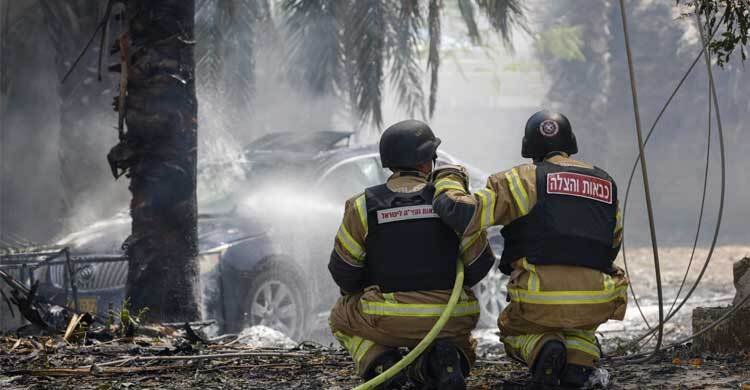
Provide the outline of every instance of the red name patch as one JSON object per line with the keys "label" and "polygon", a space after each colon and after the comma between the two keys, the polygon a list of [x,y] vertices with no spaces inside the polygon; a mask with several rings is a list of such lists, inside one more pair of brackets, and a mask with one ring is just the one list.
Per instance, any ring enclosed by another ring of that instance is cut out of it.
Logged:
{"label": "red name patch", "polygon": [[612,183],[607,180],[592,176],[581,174],[566,172],[560,172],[558,173],[551,173],[547,174],[547,193],[581,197],[598,201],[605,203],[612,204],[613,199],[612,188]]}

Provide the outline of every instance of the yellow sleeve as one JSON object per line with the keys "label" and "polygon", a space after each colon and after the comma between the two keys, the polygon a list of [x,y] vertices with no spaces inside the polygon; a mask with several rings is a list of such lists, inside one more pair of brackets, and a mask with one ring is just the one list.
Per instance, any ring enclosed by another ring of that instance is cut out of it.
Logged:
{"label": "yellow sleeve", "polygon": [[454,203],[474,206],[474,212],[462,235],[466,238],[473,238],[486,228],[497,225],[506,225],[518,218],[527,214],[536,202],[536,168],[532,163],[515,167],[510,170],[495,174],[489,177],[485,188],[471,194],[462,186],[460,178],[456,175],[448,175],[440,178],[435,182],[436,191],[435,198],[444,193]]}
{"label": "yellow sleeve", "polygon": [[365,242],[368,227],[364,193],[355,197],[350,199],[346,202],[343,220],[339,228],[336,236],[334,249],[341,259],[350,265],[360,267],[364,266],[366,254],[365,251]]}

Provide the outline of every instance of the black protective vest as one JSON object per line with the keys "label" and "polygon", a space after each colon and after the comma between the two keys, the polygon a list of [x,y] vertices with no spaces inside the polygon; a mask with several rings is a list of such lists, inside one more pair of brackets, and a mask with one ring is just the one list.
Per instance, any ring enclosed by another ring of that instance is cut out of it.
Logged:
{"label": "black protective vest", "polygon": [[392,192],[385,184],[365,189],[368,224],[368,232],[365,244],[367,256],[366,266],[370,284],[377,284],[385,292],[452,289],[456,274],[456,264],[460,242],[456,233],[447,225],[442,222],[432,210],[432,201],[435,189],[428,183],[422,191],[407,193]]}
{"label": "black protective vest", "polygon": [[502,229],[505,245],[501,261],[506,267],[518,258],[526,257],[529,263],[544,265],[574,265],[596,269],[608,273],[612,271],[613,237],[616,222],[617,202],[617,189],[614,180],[605,172],[598,168],[590,169],[558,165],[547,162],[537,163],[536,172],[537,202],[527,215],[516,220]]}

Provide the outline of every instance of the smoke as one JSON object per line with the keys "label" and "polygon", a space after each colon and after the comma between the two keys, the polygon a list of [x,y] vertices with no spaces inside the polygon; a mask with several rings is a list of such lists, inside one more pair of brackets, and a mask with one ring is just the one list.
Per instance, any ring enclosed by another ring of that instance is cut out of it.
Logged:
{"label": "smoke", "polygon": [[[58,132],[59,115],[57,95],[54,86],[57,80],[50,70],[54,51],[49,41],[35,42],[26,40],[32,35],[25,34],[26,29],[43,29],[44,21],[40,12],[31,12],[28,7],[3,2],[0,6],[3,10],[0,20],[3,43],[0,57],[5,73],[1,75],[3,82],[2,98],[3,108],[0,129],[0,226],[0,236],[6,244],[17,246],[25,244],[25,240],[15,240],[11,237],[21,237],[34,242],[42,242],[51,236],[59,227],[60,207],[53,201],[61,186],[56,147],[60,136]],[[0,247],[6,245],[0,241]]]}
{"label": "smoke", "polygon": [[[580,158],[607,169],[619,183],[621,197],[637,150],[618,10],[614,1],[583,5],[576,1],[543,2],[536,0],[529,5],[532,34],[513,33],[514,50],[505,47],[484,20],[477,20],[485,43],[476,47],[467,35],[457,7],[446,6],[441,27],[444,33],[437,105],[434,118],[424,118],[443,141],[441,148],[464,162],[493,174],[523,162],[519,151],[526,118],[542,108],[558,109],[569,116],[578,135]],[[316,293],[335,294],[339,293],[324,271],[345,200],[314,192],[315,178],[279,176],[271,179],[261,190],[241,186],[252,175],[263,169],[245,160],[245,145],[257,138],[273,132],[359,131],[357,141],[364,144],[377,142],[378,129],[356,125],[344,100],[338,95],[313,96],[290,81],[285,32],[278,18],[253,34],[251,57],[245,50],[248,42],[229,39],[225,51],[217,51],[221,64],[209,72],[198,63],[199,131],[199,203],[239,193],[238,211],[273,229],[277,241],[304,270],[314,270]],[[37,241],[47,241],[128,208],[127,179],[116,181],[109,175],[94,175],[81,164],[80,174],[93,182],[95,190],[83,193],[65,210],[58,147],[65,134],[60,125],[61,107],[55,63],[55,48],[50,40],[38,0],[29,0],[16,9],[10,44],[0,59],[7,62],[12,89],[7,91],[0,164],[3,230]],[[700,196],[708,119],[706,68],[700,63],[665,115],[648,148],[659,238],[668,244],[686,246],[692,240]],[[677,19],[671,4],[643,0],[631,8],[637,72],[644,125],[648,126],[700,47],[691,20]],[[728,159],[728,185],[725,220],[720,243],[746,243],[750,180],[746,173],[748,140],[744,119],[750,112],[746,89],[748,78],[737,59],[717,74]],[[116,143],[115,116],[108,111],[84,124],[97,151],[93,157],[106,170],[105,153]],[[641,246],[648,237],[640,175],[635,176],[626,229],[628,241]],[[705,227],[700,243],[705,245],[716,216],[719,176],[717,139],[714,125]],[[406,118],[404,111],[397,106],[395,90],[386,82],[384,116],[385,126]],[[111,89],[99,99],[106,103],[91,107],[104,112],[113,93]],[[89,73],[94,63],[82,63],[82,70]],[[423,50],[421,64],[426,64],[427,50]]]}

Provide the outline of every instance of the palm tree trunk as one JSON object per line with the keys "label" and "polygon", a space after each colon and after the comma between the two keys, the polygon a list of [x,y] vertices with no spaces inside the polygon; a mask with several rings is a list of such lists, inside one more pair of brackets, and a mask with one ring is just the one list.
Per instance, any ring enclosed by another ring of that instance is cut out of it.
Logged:
{"label": "palm tree trunk", "polygon": [[132,233],[124,245],[130,259],[126,293],[134,308],[150,308],[148,318],[152,321],[185,321],[197,319],[199,314],[196,302],[195,284],[197,275],[197,226],[196,180],[197,140],[197,104],[195,92],[194,31],[194,0],[127,0],[126,15],[129,28],[130,63],[127,69],[128,74],[126,112],[127,133],[110,154],[121,168],[128,169],[130,178]]}

